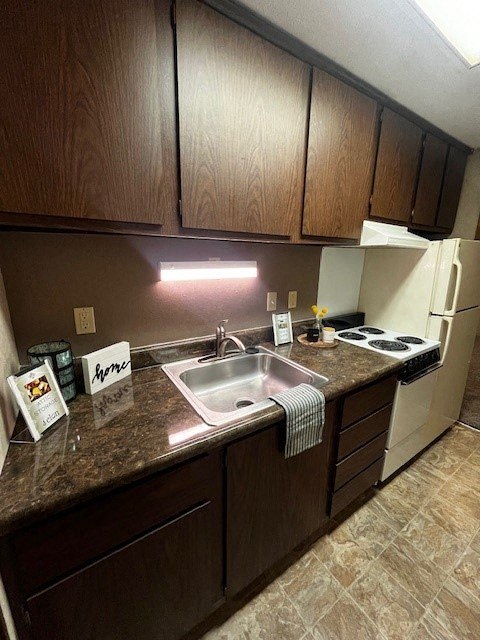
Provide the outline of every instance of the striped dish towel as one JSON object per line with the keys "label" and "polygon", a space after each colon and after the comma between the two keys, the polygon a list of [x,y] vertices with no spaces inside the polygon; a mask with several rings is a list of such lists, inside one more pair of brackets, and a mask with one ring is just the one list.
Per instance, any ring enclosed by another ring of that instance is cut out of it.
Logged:
{"label": "striped dish towel", "polygon": [[286,435],[285,458],[290,458],[322,442],[322,436],[325,418],[325,398],[322,392],[309,384],[303,383],[293,388],[273,395],[269,398],[281,406],[285,410],[286,418]]}

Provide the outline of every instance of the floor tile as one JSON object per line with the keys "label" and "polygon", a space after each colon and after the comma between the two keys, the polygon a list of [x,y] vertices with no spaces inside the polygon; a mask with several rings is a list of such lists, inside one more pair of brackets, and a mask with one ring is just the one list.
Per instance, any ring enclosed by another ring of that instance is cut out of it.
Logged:
{"label": "floor tile", "polygon": [[412,477],[404,478],[403,475],[399,475],[395,479],[385,486],[381,488],[373,499],[368,504],[369,508],[377,515],[387,522],[392,528],[398,532],[411,520],[418,511],[421,505],[415,493],[416,489],[420,490],[420,486]]}
{"label": "floor tile", "polygon": [[358,511],[340,525],[329,535],[321,539],[313,548],[316,555],[321,560],[344,587],[348,587],[368,566],[371,560],[377,557],[394,538],[396,533],[385,521],[365,505]]}
{"label": "floor tile", "polygon": [[405,539],[420,551],[429,560],[433,562],[446,572],[450,572],[458,561],[467,546],[467,542],[460,540],[444,529],[433,520],[422,513],[418,513],[414,518],[401,532],[400,536]]}
{"label": "floor tile", "polygon": [[274,583],[253,600],[224,623],[221,627],[213,629],[205,636],[203,640],[271,640],[275,639],[290,640],[302,640],[307,629],[291,602]]}
{"label": "floor tile", "polygon": [[408,640],[459,640],[448,631],[432,616],[428,610],[418,626]]}
{"label": "floor tile", "polygon": [[279,581],[285,593],[292,602],[303,620],[308,626],[312,625],[331,608],[343,592],[342,586],[319,559],[312,552],[308,552],[302,559],[290,568],[280,577]]}
{"label": "floor tile", "polygon": [[379,562],[383,568],[396,578],[400,584],[424,606],[428,605],[432,601],[439,589],[447,578],[447,574],[435,564],[429,560],[415,547],[406,540],[399,536],[379,557]]}
{"label": "floor tile", "polygon": [[434,445],[421,456],[422,460],[430,464],[447,475],[452,475],[471,454],[472,450],[464,445],[459,445],[443,444],[442,441]]}
{"label": "floor tile", "polygon": [[449,579],[429,608],[431,614],[446,630],[450,632],[455,640],[478,640],[480,637],[480,601],[472,595],[452,579]]}
{"label": "floor tile", "polygon": [[473,539],[470,544],[470,547],[479,553],[480,553],[480,529]]}
{"label": "floor tile", "polygon": [[480,521],[480,493],[477,493],[474,488],[470,485],[459,482],[453,477],[449,479],[438,493],[439,496],[460,507],[466,516],[475,518]]}
{"label": "floor tile", "polygon": [[405,640],[413,630],[424,613],[424,608],[389,574],[379,565],[378,561],[374,561],[370,566],[368,571],[351,586],[348,591],[355,601],[370,619],[376,624],[387,640]]}
{"label": "floor tile", "polygon": [[471,450],[480,448],[480,433],[477,431],[456,423],[452,428],[444,437],[442,440],[448,444],[452,443],[456,446],[463,445],[467,447]]}
{"label": "floor tile", "polygon": [[468,484],[469,486],[478,488],[480,485],[480,465],[471,462],[471,456],[467,461],[462,464],[452,477],[452,478],[461,483]]}
{"label": "floor tile", "polygon": [[344,594],[333,607],[314,627],[312,633],[314,640],[345,640],[349,639],[362,640],[383,640],[383,637],[374,623],[369,619],[348,594]]}
{"label": "floor tile", "polygon": [[412,477],[416,482],[415,489],[418,500],[424,501],[437,492],[445,483],[450,477],[420,457],[416,462],[405,470],[403,477],[405,479]]}
{"label": "floor tile", "polygon": [[[467,460],[470,464],[474,464],[475,466],[480,467],[480,449],[476,451],[475,450]],[[479,433],[480,435],[480,430]]]}
{"label": "floor tile", "polygon": [[480,599],[480,554],[470,548],[469,548],[462,557],[453,572],[453,578],[476,597]]}
{"label": "floor tile", "polygon": [[480,526],[480,522],[477,519],[467,515],[461,507],[453,502],[445,500],[443,497],[435,496],[422,507],[421,513],[427,516],[438,524],[446,531],[463,541],[468,543]]}

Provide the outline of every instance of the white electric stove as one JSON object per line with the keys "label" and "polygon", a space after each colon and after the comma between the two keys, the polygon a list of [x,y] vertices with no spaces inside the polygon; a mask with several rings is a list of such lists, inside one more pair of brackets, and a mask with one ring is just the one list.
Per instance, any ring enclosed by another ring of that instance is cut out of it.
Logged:
{"label": "white electric stove", "polygon": [[371,326],[361,326],[336,332],[337,339],[377,353],[387,355],[400,360],[405,363],[399,375],[392,412],[381,480],[384,480],[410,460],[431,441],[430,434],[426,433],[428,417],[440,366],[440,342]]}

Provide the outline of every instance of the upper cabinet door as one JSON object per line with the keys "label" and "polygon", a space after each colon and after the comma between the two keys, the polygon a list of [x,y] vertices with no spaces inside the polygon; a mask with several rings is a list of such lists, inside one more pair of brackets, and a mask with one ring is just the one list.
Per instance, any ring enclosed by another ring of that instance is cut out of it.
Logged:
{"label": "upper cabinet door", "polygon": [[165,212],[177,208],[177,173],[176,169],[174,52],[168,0],[110,0],[103,2],[92,0],[44,0],[40,2],[22,2],[6,0],[0,10],[0,53],[2,60],[0,71],[0,209],[4,211],[107,220],[161,224]]}
{"label": "upper cabinet door", "polygon": [[300,225],[303,195],[306,134],[309,90],[309,67],[300,61],[196,0],[178,0],[176,9],[182,205],[184,227],[289,236],[296,225]]}
{"label": "upper cabinet door", "polygon": [[368,218],[368,209],[374,169],[376,140],[377,105],[375,101],[328,74],[314,68],[313,78],[304,209],[302,234],[329,237],[356,238],[360,236],[363,219]]}
{"label": "upper cabinet door", "polygon": [[374,186],[370,214],[372,216],[400,222],[408,222],[411,216],[422,141],[422,130],[413,123],[385,107],[383,115],[375,174]]}
{"label": "upper cabinet door", "polygon": [[437,219],[436,226],[443,229],[452,230],[454,225],[461,193],[468,154],[450,145],[446,166],[443,185]]}
{"label": "upper cabinet door", "polygon": [[434,227],[436,223],[436,219],[446,160],[448,149],[448,144],[432,135],[427,133],[425,140],[424,148],[419,179],[416,196],[412,221],[416,225],[429,226]]}

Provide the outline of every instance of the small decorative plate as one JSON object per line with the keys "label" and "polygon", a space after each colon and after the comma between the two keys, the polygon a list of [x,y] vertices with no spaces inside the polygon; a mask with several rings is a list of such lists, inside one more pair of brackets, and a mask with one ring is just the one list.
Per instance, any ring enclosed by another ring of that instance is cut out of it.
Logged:
{"label": "small decorative plate", "polygon": [[334,348],[338,346],[339,342],[337,339],[332,342],[325,342],[321,341],[315,342],[311,342],[307,340],[307,333],[298,336],[297,339],[301,344],[315,348],[323,349],[327,349]]}

